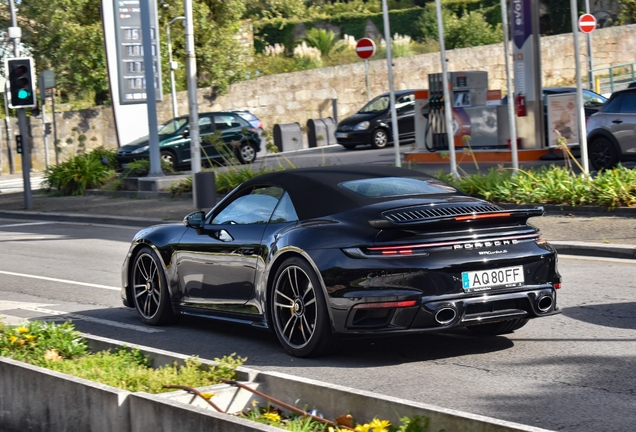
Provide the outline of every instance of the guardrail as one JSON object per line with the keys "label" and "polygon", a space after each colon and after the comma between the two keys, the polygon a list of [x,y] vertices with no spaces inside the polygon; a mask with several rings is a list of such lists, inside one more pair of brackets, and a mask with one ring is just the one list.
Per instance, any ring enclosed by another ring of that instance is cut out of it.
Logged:
{"label": "guardrail", "polygon": [[593,78],[594,88],[593,86],[594,91],[600,94],[610,93],[625,88],[631,83],[636,81],[636,72],[635,68],[636,62],[614,65],[610,67],[593,69],[590,72]]}

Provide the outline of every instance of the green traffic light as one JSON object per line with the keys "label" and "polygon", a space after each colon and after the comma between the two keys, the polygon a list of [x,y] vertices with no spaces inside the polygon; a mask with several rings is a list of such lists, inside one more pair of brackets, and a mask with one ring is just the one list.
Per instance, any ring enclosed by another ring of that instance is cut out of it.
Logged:
{"label": "green traffic light", "polygon": [[21,89],[18,91],[18,95],[17,95],[19,99],[24,99],[28,98],[30,94],[27,90],[23,89]]}

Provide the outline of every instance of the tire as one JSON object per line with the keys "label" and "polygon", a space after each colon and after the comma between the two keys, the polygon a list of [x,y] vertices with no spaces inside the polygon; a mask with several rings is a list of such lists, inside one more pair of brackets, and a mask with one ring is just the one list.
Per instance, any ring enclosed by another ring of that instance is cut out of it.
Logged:
{"label": "tire", "polygon": [[340,144],[347,150],[352,150],[356,148],[356,144]]}
{"label": "tire", "polygon": [[169,164],[172,168],[176,170],[177,166],[177,160],[175,155],[172,151],[164,150],[160,152],[162,162],[165,162]]}
{"label": "tire", "polygon": [[483,324],[479,325],[467,326],[466,328],[477,335],[492,336],[510,333],[521,328],[527,324],[528,319],[519,318],[521,319],[515,319],[492,323]]}
{"label": "tire", "polygon": [[610,169],[617,165],[619,157],[615,146],[607,137],[598,137],[593,139],[589,145],[589,154],[588,156],[592,166],[595,170],[599,171],[603,169]]}
{"label": "tire", "polygon": [[371,144],[373,148],[379,149],[387,147],[388,143],[388,132],[384,129],[377,129],[373,132]]}
{"label": "tire", "polygon": [[242,143],[240,147],[236,149],[236,153],[237,157],[242,164],[249,164],[255,161],[257,152],[254,145],[250,142]]}
{"label": "tire", "polygon": [[154,326],[171,323],[174,319],[174,315],[171,307],[170,296],[168,291],[168,287],[161,263],[156,253],[149,247],[145,246],[138,251],[132,263],[130,278],[130,283],[133,299],[133,304],[143,323]]}
{"label": "tire", "polygon": [[298,257],[294,257],[286,260],[277,271],[269,295],[269,308],[275,334],[287,352],[296,357],[315,357],[329,353],[336,347],[337,341],[331,332],[326,303],[318,278],[313,270],[306,261]]}

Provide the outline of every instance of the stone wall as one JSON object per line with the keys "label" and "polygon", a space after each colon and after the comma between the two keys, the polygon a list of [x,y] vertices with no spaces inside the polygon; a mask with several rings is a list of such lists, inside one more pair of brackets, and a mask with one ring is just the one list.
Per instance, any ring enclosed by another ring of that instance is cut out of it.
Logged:
{"label": "stone wall", "polygon": [[[338,118],[343,118],[358,110],[367,101],[364,62],[353,64],[257,78],[232,85],[226,95],[213,99],[209,89],[199,89],[198,100],[200,112],[228,109],[249,109],[262,120],[265,128],[271,131],[274,124],[298,122],[304,126],[309,118],[333,117],[332,100],[337,99]],[[116,148],[115,129],[111,108],[97,107],[79,112],[61,113],[57,115],[58,137],[61,143],[61,161],[85,147],[89,149],[102,145]],[[619,64],[636,62],[636,25],[596,29],[592,35],[593,59],[595,69]],[[489,73],[490,89],[502,89],[505,94],[506,83],[503,44],[484,46],[447,51],[448,71],[485,70]],[[541,38],[543,86],[570,85],[576,81],[572,34],[565,34]],[[441,71],[439,52],[394,59],[394,89],[428,88],[428,74]],[[369,61],[369,77],[372,97],[388,90],[388,75],[385,60]],[[44,148],[40,119],[32,118],[34,152],[33,167],[37,172],[45,167]],[[172,117],[171,99],[167,97],[157,106],[160,123]],[[1,174],[9,173],[5,133],[4,128],[0,145],[2,149]],[[177,97],[180,114],[188,111],[187,92],[178,92]],[[581,65],[587,65],[585,36],[580,35]],[[20,171],[20,157],[14,153],[16,172]],[[50,162],[55,163],[52,142],[50,138]],[[11,130],[16,133],[15,118]],[[47,119],[51,118],[49,105]]]}

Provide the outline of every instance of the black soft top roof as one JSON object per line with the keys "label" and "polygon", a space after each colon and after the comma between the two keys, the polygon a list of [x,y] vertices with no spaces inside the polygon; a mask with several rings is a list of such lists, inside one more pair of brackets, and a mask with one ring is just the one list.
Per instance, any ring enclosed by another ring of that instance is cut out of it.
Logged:
{"label": "black soft top roof", "polygon": [[342,165],[338,166],[302,168],[273,172],[258,176],[245,182],[242,187],[271,184],[280,186],[287,190],[294,205],[300,220],[304,220],[328,216],[378,202],[391,200],[394,198],[373,198],[365,197],[338,186],[342,182],[369,178],[400,177],[423,178],[437,181],[434,177],[418,171],[390,166],[368,165]]}

